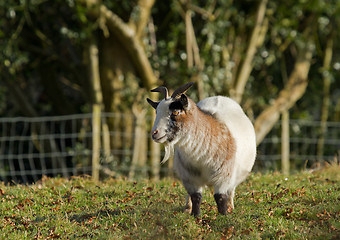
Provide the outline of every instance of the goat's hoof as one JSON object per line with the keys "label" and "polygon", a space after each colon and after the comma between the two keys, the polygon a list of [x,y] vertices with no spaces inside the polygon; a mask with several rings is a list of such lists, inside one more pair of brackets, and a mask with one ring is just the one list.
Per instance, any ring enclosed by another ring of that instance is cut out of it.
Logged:
{"label": "goat's hoof", "polygon": [[192,211],[191,214],[193,216],[198,219],[202,218],[201,217],[201,211],[199,210],[196,212]]}
{"label": "goat's hoof", "polygon": [[216,193],[218,194],[214,194],[214,197],[217,204],[218,210],[219,213],[223,215],[226,215],[228,210],[229,213],[229,207],[227,207],[227,202],[228,198],[226,194],[222,194]]}
{"label": "goat's hoof", "polygon": [[186,213],[190,214],[192,212],[192,208],[189,206],[185,206],[183,210],[184,213]]}

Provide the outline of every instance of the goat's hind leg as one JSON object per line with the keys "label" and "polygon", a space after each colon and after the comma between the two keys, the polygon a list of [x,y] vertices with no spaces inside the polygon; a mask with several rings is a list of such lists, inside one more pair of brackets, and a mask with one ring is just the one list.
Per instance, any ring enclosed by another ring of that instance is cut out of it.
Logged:
{"label": "goat's hind leg", "polygon": [[184,212],[187,213],[191,213],[192,211],[192,203],[190,194],[187,194],[186,197],[186,203],[184,208]]}
{"label": "goat's hind leg", "polygon": [[227,208],[232,210],[233,208],[234,210],[234,205],[233,201],[235,193],[235,188],[231,188],[233,189],[227,191],[228,198],[227,203]]}
{"label": "goat's hind leg", "polygon": [[225,193],[218,193],[218,192],[214,194],[214,198],[216,202],[218,210],[218,211],[220,214],[225,215],[234,208],[233,200],[235,191],[235,188],[229,190]]}

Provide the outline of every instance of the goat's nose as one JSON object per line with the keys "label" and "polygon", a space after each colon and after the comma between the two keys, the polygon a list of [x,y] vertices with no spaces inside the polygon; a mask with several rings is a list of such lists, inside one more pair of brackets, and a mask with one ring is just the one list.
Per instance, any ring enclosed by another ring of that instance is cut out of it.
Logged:
{"label": "goat's nose", "polygon": [[158,129],[154,130],[152,133],[152,137],[154,138],[158,133],[159,132]]}

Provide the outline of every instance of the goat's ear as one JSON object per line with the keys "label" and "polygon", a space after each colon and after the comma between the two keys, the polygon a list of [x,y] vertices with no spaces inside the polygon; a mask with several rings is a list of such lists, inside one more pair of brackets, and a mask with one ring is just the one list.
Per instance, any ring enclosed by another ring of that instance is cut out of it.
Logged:
{"label": "goat's ear", "polygon": [[185,94],[181,94],[181,96],[179,100],[184,110],[187,110],[188,108],[188,98]]}
{"label": "goat's ear", "polygon": [[159,103],[160,102],[155,102],[148,98],[147,97],[147,102],[155,109],[156,109]]}
{"label": "goat's ear", "polygon": [[188,106],[188,99],[186,95],[184,94],[180,94],[182,95],[175,100],[175,101],[170,104],[169,108],[171,111],[176,110],[187,110]]}

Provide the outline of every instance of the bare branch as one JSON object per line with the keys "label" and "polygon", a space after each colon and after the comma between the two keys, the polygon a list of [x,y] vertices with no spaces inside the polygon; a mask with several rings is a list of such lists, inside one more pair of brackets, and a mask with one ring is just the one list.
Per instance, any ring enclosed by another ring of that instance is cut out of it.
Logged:
{"label": "bare branch", "polygon": [[136,37],[139,38],[143,35],[143,31],[145,28],[149,20],[152,6],[154,5],[155,0],[139,0],[137,5],[135,6],[134,11],[134,12],[138,13],[136,15],[138,16],[131,16],[129,24],[130,26],[133,24],[136,33]]}
{"label": "bare branch", "polygon": [[239,73],[236,81],[236,85],[233,93],[233,97],[236,101],[240,103],[243,95],[244,89],[249,77],[253,67],[253,60],[258,47],[259,47],[259,39],[263,39],[266,32],[266,28],[263,28],[263,24],[267,22],[264,21],[268,0],[262,0],[257,11],[256,21],[249,43],[248,48],[246,52],[245,58],[239,70]]}
{"label": "bare branch", "polygon": [[[98,7],[94,7],[90,14],[95,18],[104,17],[106,21],[106,24],[110,32],[116,36],[120,41],[128,53],[136,69],[138,74],[141,79],[144,86],[149,90],[156,85],[157,80],[154,74],[150,63],[144,48],[134,29],[132,28],[119,17],[104,5],[99,5]],[[85,0],[87,4],[91,5],[94,2],[90,0]]]}

